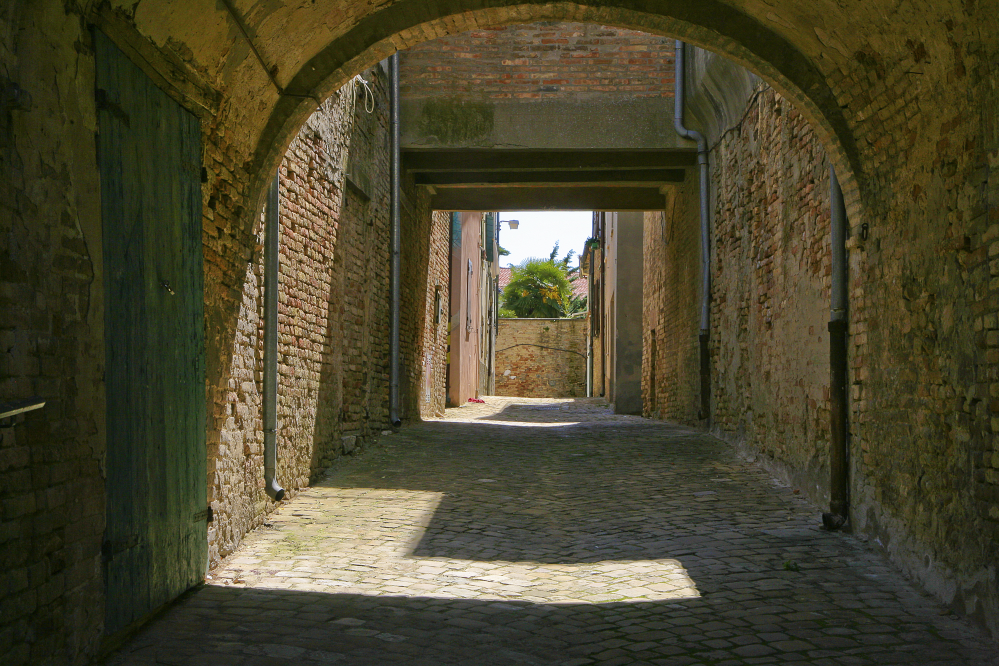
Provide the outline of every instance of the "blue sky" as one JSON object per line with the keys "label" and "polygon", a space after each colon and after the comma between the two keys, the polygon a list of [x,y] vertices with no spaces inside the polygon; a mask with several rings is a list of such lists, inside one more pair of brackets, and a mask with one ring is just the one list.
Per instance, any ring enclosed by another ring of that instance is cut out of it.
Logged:
{"label": "blue sky", "polygon": [[591,234],[592,213],[588,211],[554,212],[543,211],[514,211],[500,213],[501,221],[515,219],[520,221],[519,229],[511,230],[507,224],[501,224],[500,235],[500,245],[511,252],[510,256],[501,257],[500,266],[518,265],[525,259],[531,257],[547,258],[557,240],[560,244],[559,257],[564,256],[569,249],[575,250],[577,256],[573,258],[572,265],[578,265],[578,254],[582,252],[585,241]]}

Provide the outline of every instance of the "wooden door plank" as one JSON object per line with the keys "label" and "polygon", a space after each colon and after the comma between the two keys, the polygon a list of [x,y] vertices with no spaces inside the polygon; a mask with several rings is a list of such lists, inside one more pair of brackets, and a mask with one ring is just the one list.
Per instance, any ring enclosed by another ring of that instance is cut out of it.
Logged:
{"label": "wooden door plank", "polygon": [[105,542],[106,632],[112,634],[130,625],[202,580],[207,558],[207,531],[204,519],[195,519],[206,504],[205,410],[200,169],[200,128],[198,120],[161,91],[102,34],[96,31],[99,145],[106,278],[106,335],[108,434],[107,475],[108,523]]}

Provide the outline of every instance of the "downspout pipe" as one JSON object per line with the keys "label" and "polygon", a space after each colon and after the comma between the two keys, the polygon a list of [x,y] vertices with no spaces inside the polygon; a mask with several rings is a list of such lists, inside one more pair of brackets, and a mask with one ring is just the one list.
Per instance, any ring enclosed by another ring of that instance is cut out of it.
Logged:
{"label": "downspout pipe", "polygon": [[834,168],[830,166],[831,236],[831,293],[829,330],[830,342],[830,511],[822,515],[824,527],[833,530],[842,528],[849,517],[848,476],[848,358],[848,269],[846,245],[847,227],[848,223],[843,196]]}
{"label": "downspout pipe", "polygon": [[701,266],[701,291],[699,345],[700,367],[700,384],[701,402],[699,419],[708,419],[710,415],[710,369],[709,344],[710,310],[710,247],[708,149],[706,138],[702,133],[686,128],[684,124],[685,84],[685,42],[676,39],[675,46],[675,95],[674,128],[678,135],[684,138],[696,141],[698,153],[700,198]]}
{"label": "downspout pipe", "polygon": [[[586,390],[586,397],[589,398],[593,397],[593,360],[594,347],[593,342],[594,312],[593,303],[594,297],[593,290],[595,262],[595,254],[592,244],[583,251],[589,254],[589,269],[587,279],[588,308],[587,327]],[[598,214],[594,212],[594,217]]]}
{"label": "downspout pipe", "polygon": [[607,212],[600,212],[600,242],[601,254],[600,277],[600,291],[599,295],[601,312],[600,321],[597,323],[602,340],[601,347],[601,372],[599,386],[599,397],[606,397],[607,371],[607,353],[609,321],[606,297],[607,286],[606,255],[606,238]]}
{"label": "downspout pipe", "polygon": [[265,214],[264,339],[263,416],[264,440],[264,471],[265,491],[270,498],[276,501],[283,499],[286,491],[276,482],[277,447],[276,443],[277,379],[278,305],[279,240],[280,233],[279,212],[279,176],[276,174],[267,194]]}
{"label": "downspout pipe", "polygon": [[391,215],[391,309],[390,332],[390,393],[389,408],[391,425],[398,428],[401,424],[399,392],[400,374],[400,327],[401,281],[401,205],[400,105],[399,100],[399,56],[396,52],[389,58],[390,82],[390,121],[391,163],[390,183]]}

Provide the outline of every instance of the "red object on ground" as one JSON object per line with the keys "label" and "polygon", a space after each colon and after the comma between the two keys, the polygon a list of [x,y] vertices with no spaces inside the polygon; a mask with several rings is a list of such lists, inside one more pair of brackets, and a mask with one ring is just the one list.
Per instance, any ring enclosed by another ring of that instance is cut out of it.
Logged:
{"label": "red object on ground", "polygon": [[477,403],[485,403],[485,401],[481,399],[475,398],[470,398],[469,397],[468,402]]}

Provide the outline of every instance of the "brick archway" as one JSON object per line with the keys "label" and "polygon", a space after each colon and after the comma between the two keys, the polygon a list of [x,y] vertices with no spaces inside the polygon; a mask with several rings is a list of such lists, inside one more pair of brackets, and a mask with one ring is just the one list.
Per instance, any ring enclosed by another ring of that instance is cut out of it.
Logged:
{"label": "brick archway", "polygon": [[[159,87],[199,116],[202,142],[200,178],[203,227],[209,438],[217,444],[229,412],[230,364],[236,344],[252,358],[253,347],[236,337],[246,273],[258,250],[252,233],[266,179],[312,108],[355,73],[399,49],[477,27],[550,20],[611,25],[680,38],[729,57],[759,74],[808,118],[844,180],[856,242],[851,251],[852,404],[855,528],[883,542],[892,560],[957,610],[976,617],[999,636],[996,545],[999,541],[999,286],[996,262],[999,233],[999,21],[994,1],[952,0],[577,0],[558,4],[539,0],[298,0],[294,2],[159,0],[13,1],[0,14],[0,64],[3,68],[0,171],[7,191],[0,204],[1,387],[6,398],[40,395],[52,401],[16,448],[5,442],[10,538],[6,541],[14,616],[0,621],[0,651],[19,663],[95,653],[103,629],[101,555],[104,532],[106,435],[105,290],[113,266],[105,262],[96,142],[95,56],[90,24],[104,30]],[[258,489],[234,473],[235,487],[250,498]],[[253,524],[249,519],[226,528],[237,536]],[[227,443],[236,459],[246,457],[235,439]]]}
{"label": "brick archway", "polygon": [[582,3],[513,3],[508,0],[467,0],[458,7],[419,0],[403,0],[363,18],[305,62],[284,85],[259,136],[247,169],[252,179],[250,200],[260,204],[268,175],[279,162],[292,138],[316,107],[316,101],[330,96],[356,73],[395,52],[435,38],[481,27],[550,20],[600,24],[674,37],[721,54],[757,73],[800,110],[816,131],[840,174],[852,223],[860,225],[862,210],[858,176],[864,172],[863,161],[844,109],[827,77],[803,48],[751,16],[737,10],[723,0],[678,3],[666,13],[645,0],[618,0],[610,6]]}

